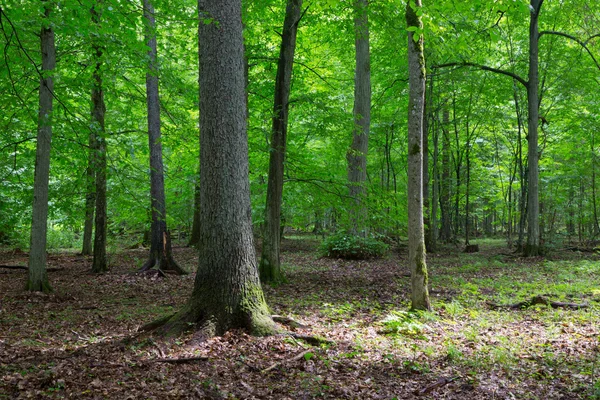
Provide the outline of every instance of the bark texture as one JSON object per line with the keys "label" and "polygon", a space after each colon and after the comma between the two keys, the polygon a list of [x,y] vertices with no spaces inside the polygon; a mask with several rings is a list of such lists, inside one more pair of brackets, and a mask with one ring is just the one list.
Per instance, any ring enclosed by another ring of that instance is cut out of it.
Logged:
{"label": "bark texture", "polygon": [[539,100],[538,96],[539,72],[538,48],[539,42],[538,19],[543,0],[531,0],[529,35],[529,71],[527,92],[528,102],[528,201],[527,209],[528,215],[528,228],[527,241],[524,252],[526,256],[537,256],[541,254],[540,241],[539,206],[539,179],[538,160],[539,156],[538,149],[538,132]]}
{"label": "bark texture", "polygon": [[47,233],[48,199],[50,158],[52,130],[53,94],[54,86],[53,73],[56,63],[56,55],[54,33],[49,18],[51,11],[51,2],[44,0],[44,19],[40,34],[41,42],[42,66],[39,93],[39,107],[35,170],[34,177],[34,197],[33,202],[29,260],[28,265],[28,278],[25,289],[31,291],[51,292],[52,289],[48,281],[46,266],[47,259],[46,255]]}
{"label": "bark texture", "polygon": [[95,202],[96,200],[95,185],[95,157],[96,151],[95,134],[91,131],[89,138],[88,164],[86,170],[86,191],[85,214],[82,251],[82,255],[91,255],[93,247],[92,246]]}
{"label": "bark texture", "polygon": [[284,164],[286,152],[289,99],[298,24],[301,14],[302,0],[288,0],[284,22],[275,86],[270,152],[269,169],[263,238],[263,246],[259,268],[261,282],[277,282],[283,280],[280,263],[281,221],[281,212],[284,172]]}
{"label": "bark texture", "polygon": [[[411,272],[411,309],[427,310],[431,308],[429,299],[428,286],[428,278],[424,235],[423,212],[423,127],[425,103],[425,64],[423,52],[423,36],[415,37],[413,32],[409,30],[408,35],[409,100],[408,115],[408,246],[409,254],[408,261]],[[421,5],[421,0],[415,0],[415,10],[410,6],[410,1],[407,2],[406,13],[407,27],[422,27],[421,21],[416,12]]]}
{"label": "bark texture", "polygon": [[247,329],[255,334],[264,335],[275,332],[274,323],[269,314],[259,279],[253,243],[248,172],[248,148],[246,126],[246,105],[244,85],[244,61],[241,10],[241,0],[202,0],[199,5],[204,17],[212,22],[200,25],[201,48],[200,52],[201,70],[200,92],[201,170],[200,188],[201,192],[200,259],[193,292],[186,306],[159,328],[160,332],[167,335],[177,334],[190,328],[190,324],[202,329],[205,335],[220,334],[230,329],[240,328]]}
{"label": "bark texture", "polygon": [[164,189],[164,171],[162,155],[160,110],[158,79],[156,25],[153,5],[150,0],[143,0],[144,17],[146,24],[146,41],[149,48],[148,53],[148,71],[146,75],[147,110],[148,130],[150,157],[150,184],[151,212],[150,253],[148,261],[142,266],[141,271],[145,271],[154,268],[163,271],[171,271],[177,274],[187,274],[172,257],[172,248],[166,220],[166,205]]}
{"label": "bark texture", "polygon": [[[108,264],[106,252],[107,220],[106,179],[106,150],[105,114],[106,110],[105,105],[101,71],[103,51],[102,46],[96,41],[93,45],[95,64],[93,76],[92,95],[92,130],[94,135],[96,154],[95,153],[96,173],[96,206],[95,227],[92,272],[101,273],[108,270]],[[100,23],[100,14],[92,7],[92,21],[99,26]]]}
{"label": "bark texture", "polygon": [[356,61],[353,118],[354,118],[353,141],[347,154],[348,170],[349,194],[351,199],[350,212],[350,230],[352,234],[366,235],[367,225],[366,188],[367,172],[366,168],[370,127],[371,89],[370,64],[368,9],[368,0],[354,0],[354,13]]}

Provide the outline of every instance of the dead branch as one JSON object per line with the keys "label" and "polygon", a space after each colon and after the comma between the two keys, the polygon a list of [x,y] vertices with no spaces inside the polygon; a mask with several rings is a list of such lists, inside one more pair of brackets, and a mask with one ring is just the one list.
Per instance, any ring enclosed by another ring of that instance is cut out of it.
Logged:
{"label": "dead branch", "polygon": [[290,362],[296,361],[302,358],[308,353],[310,352],[310,350],[306,350],[289,359],[284,360],[273,364],[267,368],[262,370],[261,373],[266,373],[278,367],[279,366],[284,364]]}
{"label": "dead branch", "polygon": [[[28,267],[27,266],[11,265],[0,265],[0,268],[7,269],[15,269],[28,271]],[[46,271],[49,272],[54,272],[63,270],[65,268],[46,268]]]}
{"label": "dead branch", "polygon": [[531,298],[531,299],[517,303],[511,304],[499,304],[488,302],[488,306],[495,309],[501,308],[518,309],[522,309],[527,308],[534,305],[548,305],[555,309],[558,308],[562,308],[579,309],[589,307],[589,304],[585,303],[580,304],[574,303],[570,303],[550,301],[549,299],[544,296],[535,296]]}
{"label": "dead branch", "polygon": [[294,320],[288,317],[286,317],[278,315],[272,315],[272,319],[276,322],[290,327],[293,329],[300,328],[309,328],[309,326],[305,325]]}
{"label": "dead branch", "polygon": [[152,360],[155,362],[166,363],[179,364],[192,362],[201,361],[207,361],[208,357],[203,356],[197,356],[199,357],[194,357],[172,358],[164,358]]}
{"label": "dead branch", "polygon": [[435,389],[442,387],[449,383],[459,378],[457,377],[440,377],[436,382],[427,386],[418,392],[418,395],[424,395],[434,390]]}

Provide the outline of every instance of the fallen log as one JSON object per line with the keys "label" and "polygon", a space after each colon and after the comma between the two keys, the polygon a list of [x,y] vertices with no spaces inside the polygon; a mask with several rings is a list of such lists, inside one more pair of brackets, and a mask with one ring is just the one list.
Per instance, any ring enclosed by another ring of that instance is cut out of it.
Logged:
{"label": "fallen log", "polygon": [[[27,271],[29,267],[25,266],[15,265],[0,265],[0,268],[5,269],[12,269],[23,270]],[[46,271],[49,272],[54,272],[59,271],[65,269],[63,268],[46,268]]]}
{"label": "fallen log", "polygon": [[545,305],[550,306],[555,309],[559,308],[580,309],[589,307],[589,304],[585,303],[579,304],[575,303],[559,302],[549,300],[546,296],[535,296],[528,300],[512,304],[499,304],[488,302],[487,305],[494,309],[502,308],[517,309],[522,309],[530,307],[536,305]]}
{"label": "fallen log", "polygon": [[194,357],[172,358],[165,358],[157,359],[153,360],[154,362],[165,363],[179,364],[192,362],[201,361],[207,361],[209,357],[202,356],[198,356],[200,357]]}

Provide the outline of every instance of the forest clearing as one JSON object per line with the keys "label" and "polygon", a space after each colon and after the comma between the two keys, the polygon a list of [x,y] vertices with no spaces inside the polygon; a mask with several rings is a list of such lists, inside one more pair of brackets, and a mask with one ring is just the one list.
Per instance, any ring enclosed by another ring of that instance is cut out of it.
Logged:
{"label": "forest clearing", "polygon": [[[282,260],[288,282],[264,289],[272,313],[296,320],[302,327],[279,325],[280,330],[327,339],[322,344],[312,344],[285,334],[256,338],[238,329],[202,342],[192,333],[167,342],[136,331],[139,327],[158,317],[174,312],[185,302],[193,285],[193,275],[159,277],[135,272],[145,260],[147,249],[127,250],[111,255],[112,271],[103,275],[89,274],[90,259],[67,252],[52,253],[49,258],[50,280],[57,293],[48,295],[22,292],[26,274],[21,270],[0,269],[0,398],[90,398],[307,399],[316,398],[343,399],[594,399],[600,395],[600,356],[598,337],[600,314],[600,258],[597,254],[566,251],[551,254],[547,259],[518,257],[506,248],[503,240],[482,240],[480,253],[467,254],[452,246],[430,256],[432,312],[408,313],[410,288],[405,249],[378,260],[348,261],[320,257],[316,238],[303,236],[282,240]],[[490,304],[511,304],[529,299],[542,294],[550,300],[589,305],[581,309],[555,308],[543,304],[520,309],[491,308]],[[195,270],[198,260],[194,249],[174,247],[175,256],[187,270]],[[25,253],[3,251],[0,264],[25,265]]]}

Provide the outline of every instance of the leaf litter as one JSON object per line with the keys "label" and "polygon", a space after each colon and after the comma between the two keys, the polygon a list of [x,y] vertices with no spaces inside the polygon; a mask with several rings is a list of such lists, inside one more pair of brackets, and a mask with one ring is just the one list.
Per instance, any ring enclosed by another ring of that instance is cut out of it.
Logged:
{"label": "leaf litter", "polygon": [[[599,303],[592,301],[586,310],[556,310],[539,306],[525,310],[491,310],[485,302],[520,295],[520,285],[539,278],[541,290],[556,282],[543,259],[531,260],[504,256],[500,245],[482,246],[482,252],[466,258],[452,248],[429,256],[433,313],[409,314],[410,280],[406,275],[406,255],[400,252],[381,260],[349,261],[319,258],[315,239],[289,239],[284,241],[282,259],[288,282],[276,287],[264,288],[272,313],[297,321],[298,325],[281,325],[281,329],[325,339],[330,343],[314,346],[287,334],[255,338],[241,331],[231,331],[222,336],[200,341],[193,333],[168,341],[138,333],[139,326],[177,310],[187,299],[193,286],[193,276],[159,278],[134,273],[147,255],[144,249],[129,250],[113,255],[109,274],[90,275],[91,259],[69,253],[52,254],[49,259],[51,284],[56,292],[48,295],[23,292],[25,275],[23,270],[0,271],[0,399],[57,398],[171,399],[504,399],[600,399],[600,353],[598,349]],[[594,297],[591,287],[600,288],[600,273],[569,282],[579,293],[564,289],[576,300]],[[189,270],[194,271],[198,254],[191,248],[174,248],[176,259]],[[0,264],[26,265],[27,255],[17,252],[0,253]],[[571,254],[557,256],[555,262],[579,263]],[[493,282],[515,282],[501,285]]]}

